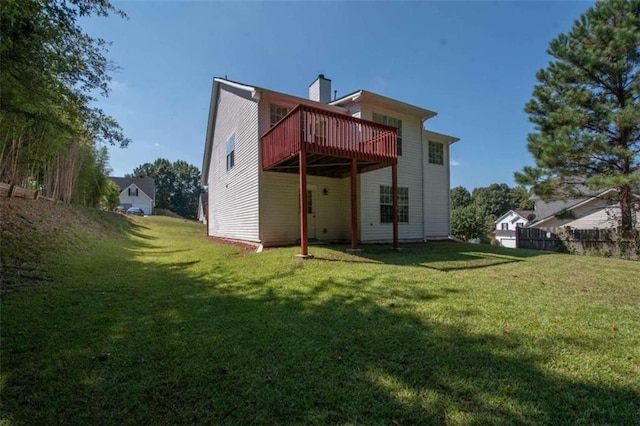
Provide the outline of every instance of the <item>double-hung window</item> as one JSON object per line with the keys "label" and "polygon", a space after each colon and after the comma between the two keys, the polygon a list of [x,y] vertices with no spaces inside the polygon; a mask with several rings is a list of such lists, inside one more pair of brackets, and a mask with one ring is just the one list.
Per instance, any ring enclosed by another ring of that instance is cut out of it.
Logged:
{"label": "double-hung window", "polygon": [[[391,186],[380,186],[380,223],[393,223],[393,190]],[[409,222],[408,218],[409,214],[409,192],[407,187],[398,187],[398,222],[407,223]]]}
{"label": "double-hung window", "polygon": [[444,163],[444,147],[442,143],[438,143],[430,141],[428,145],[429,151],[429,163],[443,165]]}
{"label": "double-hung window", "polygon": [[373,121],[377,123],[395,127],[397,128],[397,155],[400,156],[402,155],[402,121],[399,119],[387,116],[381,114],[373,113]]}
{"label": "double-hung window", "polygon": [[288,109],[285,107],[278,105],[274,104],[270,104],[270,127],[272,127],[288,114]]}
{"label": "double-hung window", "polygon": [[226,170],[228,171],[235,166],[235,134],[232,134],[229,138],[226,144]]}
{"label": "double-hung window", "polygon": [[138,196],[139,194],[139,189],[137,188],[133,188],[129,187],[128,190],[128,195],[131,196]]}

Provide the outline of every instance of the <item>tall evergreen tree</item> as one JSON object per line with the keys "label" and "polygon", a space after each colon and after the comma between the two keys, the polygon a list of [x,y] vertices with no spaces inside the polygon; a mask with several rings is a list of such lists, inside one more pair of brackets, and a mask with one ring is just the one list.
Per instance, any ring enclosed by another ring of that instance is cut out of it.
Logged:
{"label": "tall evergreen tree", "polygon": [[576,20],[570,32],[559,36],[550,42],[548,52],[553,59],[548,66],[537,73],[539,83],[535,86],[532,99],[525,108],[535,126],[535,132],[528,136],[528,148],[536,162],[536,167],[525,167],[523,171],[515,174],[519,183],[532,186],[533,192],[543,197],[558,195],[578,195],[586,188],[595,189],[616,188],[620,211],[620,224],[623,231],[633,229],[634,188],[640,181],[640,165],[638,159],[640,142],[640,0],[605,0],[598,2]]}

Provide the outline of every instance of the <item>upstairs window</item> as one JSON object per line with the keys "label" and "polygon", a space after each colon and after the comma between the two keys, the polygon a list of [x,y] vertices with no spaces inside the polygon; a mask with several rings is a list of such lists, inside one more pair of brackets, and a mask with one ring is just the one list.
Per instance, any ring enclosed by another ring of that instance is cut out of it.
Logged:
{"label": "upstairs window", "polygon": [[508,230],[509,228],[509,227],[508,223],[502,223],[501,226],[501,230]]}
{"label": "upstairs window", "polygon": [[386,125],[397,128],[397,155],[400,156],[402,155],[402,120],[395,118],[386,116],[381,114],[373,113],[373,121],[380,124]]}
{"label": "upstairs window", "polygon": [[[393,223],[393,190],[391,186],[380,186],[380,223]],[[404,223],[408,223],[409,203],[409,195],[407,187],[398,187],[398,222]]]}
{"label": "upstairs window", "polygon": [[235,134],[232,134],[228,140],[226,146],[226,170],[228,171],[232,168],[234,167],[235,161]]}
{"label": "upstairs window", "polygon": [[430,141],[428,145],[429,149],[429,163],[443,165],[444,163],[444,159],[443,152],[444,154],[443,144]]}
{"label": "upstairs window", "polygon": [[128,190],[128,195],[131,196],[138,196],[139,194],[139,190],[136,186],[136,188],[129,187]]}
{"label": "upstairs window", "polygon": [[288,109],[285,107],[274,104],[270,104],[270,127],[272,127],[288,114]]}

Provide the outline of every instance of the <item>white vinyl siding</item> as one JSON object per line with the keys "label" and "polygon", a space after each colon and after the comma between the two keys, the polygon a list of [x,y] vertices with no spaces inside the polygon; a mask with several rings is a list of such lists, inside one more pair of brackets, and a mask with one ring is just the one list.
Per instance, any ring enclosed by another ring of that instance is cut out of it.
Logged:
{"label": "white vinyl siding", "polygon": [[[214,236],[251,241],[259,241],[259,165],[258,108],[257,103],[248,92],[221,84],[218,102],[218,109],[215,124],[208,185],[210,194],[209,209],[208,234]],[[227,171],[227,142],[233,137],[234,143],[234,167]]]}
{"label": "white vinyl siding", "polygon": [[425,135],[423,143],[424,147],[424,155],[423,159],[424,167],[424,202],[425,216],[424,221],[425,237],[429,239],[446,239],[450,234],[450,209],[449,205],[450,201],[449,152],[450,147],[448,143],[441,143],[442,149],[442,162],[444,166],[438,164],[434,164],[429,161],[429,141]]}
{"label": "white vinyl siding", "polygon": [[[377,107],[373,105],[361,104],[361,118],[371,121],[374,113],[396,118],[402,122],[402,145],[403,155],[398,157],[398,186],[408,188],[410,199],[408,211],[408,223],[399,223],[399,239],[406,241],[420,241],[424,238],[423,231],[423,196],[422,173],[422,125],[421,118]],[[360,216],[361,242],[387,242],[393,239],[393,223],[380,223],[380,186],[392,186],[391,166],[374,171],[361,174],[359,183],[360,193]]]}

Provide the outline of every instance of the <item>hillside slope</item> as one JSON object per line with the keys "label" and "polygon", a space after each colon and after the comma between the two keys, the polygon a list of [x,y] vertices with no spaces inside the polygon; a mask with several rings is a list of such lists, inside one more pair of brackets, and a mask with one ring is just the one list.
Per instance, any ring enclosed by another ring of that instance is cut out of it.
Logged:
{"label": "hillside slope", "polygon": [[16,198],[0,198],[0,287],[3,291],[12,290],[49,280],[43,267],[52,255],[70,253],[86,249],[103,237],[122,237],[130,225],[127,217],[119,214],[40,200],[35,201]]}

